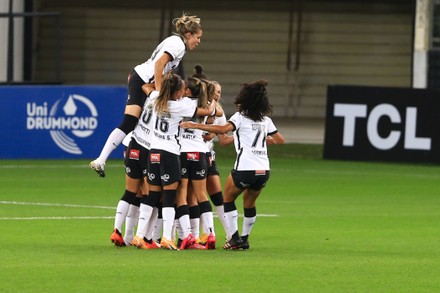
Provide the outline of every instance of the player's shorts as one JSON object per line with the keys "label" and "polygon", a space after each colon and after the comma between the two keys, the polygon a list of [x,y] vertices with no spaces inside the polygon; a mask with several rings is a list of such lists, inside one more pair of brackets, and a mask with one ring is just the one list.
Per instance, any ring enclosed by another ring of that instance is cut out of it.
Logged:
{"label": "player's shorts", "polygon": [[145,83],[135,70],[133,69],[130,73],[128,79],[128,96],[127,100],[126,105],[137,105],[141,107],[142,108],[147,98],[146,94],[143,92],[142,87]]}
{"label": "player's shorts", "polygon": [[254,190],[259,190],[265,187],[270,175],[270,171],[268,170],[241,171],[231,170],[231,175],[235,186],[241,189],[245,189],[248,188]]}
{"label": "player's shorts", "polygon": [[208,177],[211,176],[218,176],[220,175],[216,164],[215,160],[213,160],[213,156],[211,156],[211,153],[207,153],[208,165]]}
{"label": "player's shorts", "polygon": [[149,184],[163,186],[169,185],[174,183],[180,181],[181,177],[181,171],[180,156],[163,150],[151,149],[149,154],[148,167],[147,179]]}
{"label": "player's shorts", "polygon": [[147,175],[147,166],[149,154],[149,150],[144,147],[140,145],[132,138],[125,152],[125,172],[129,177],[134,179],[138,179],[142,178]]}
{"label": "player's shorts", "polygon": [[206,178],[207,176],[208,165],[208,161],[206,153],[200,152],[183,152],[180,154],[181,168],[182,178],[193,180],[201,180]]}

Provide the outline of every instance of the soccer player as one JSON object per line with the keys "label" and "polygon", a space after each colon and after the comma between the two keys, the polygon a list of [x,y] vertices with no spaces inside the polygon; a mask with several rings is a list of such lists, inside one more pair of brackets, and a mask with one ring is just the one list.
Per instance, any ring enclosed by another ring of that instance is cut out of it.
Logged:
{"label": "soccer player", "polygon": [[[207,249],[215,249],[215,245],[216,241],[212,208],[206,193],[206,179],[208,166],[207,153],[208,150],[203,138],[203,131],[186,129],[180,133],[180,139],[181,151],[180,156],[182,172],[182,176],[177,195],[177,203],[176,216],[179,220],[181,230],[184,238],[191,232],[196,240],[199,235],[199,221],[196,219],[202,219],[205,227],[203,231],[207,236],[207,240],[205,244]],[[190,76],[187,80],[187,95],[186,99],[190,100],[196,107],[208,108],[208,103],[213,102],[214,89],[214,85],[205,81]],[[191,121],[197,121],[201,122],[205,121],[205,117],[193,117]],[[195,244],[187,248],[194,249],[199,249],[203,247],[198,244]],[[222,111],[218,110],[215,115],[223,115]],[[180,248],[184,249],[186,244],[182,242]],[[189,183],[191,188],[188,189]]]}
{"label": "soccer player", "polygon": [[200,17],[184,14],[180,17],[173,20],[176,30],[175,34],[166,38],[156,47],[151,56],[147,61],[136,66],[130,73],[128,77],[128,97],[125,108],[124,117],[122,123],[111,132],[98,158],[90,162],[89,166],[98,173],[100,177],[105,177],[105,164],[107,159],[113,150],[121,143],[125,136],[135,128],[139,118],[145,101],[147,97],[143,89],[146,87],[160,91],[162,86],[162,74],[170,72],[177,67],[184,56],[187,50],[194,50],[200,43],[202,35],[202,28],[200,22]]}
{"label": "soccer player", "polygon": [[[234,135],[234,143],[237,155],[233,168],[226,181],[224,193],[224,207],[225,217],[229,224],[229,229],[231,237],[222,248],[229,250],[247,249],[250,247],[248,239],[256,219],[256,200],[269,179],[270,171],[270,165],[267,150],[266,140],[267,136],[271,136],[271,143],[278,144],[286,143],[284,138],[267,115],[272,114],[272,106],[269,102],[268,95],[266,88],[268,82],[264,80],[259,80],[243,84],[234,102],[238,111],[223,125],[211,125],[196,123],[190,121],[182,122],[180,126],[184,128],[199,129],[216,133],[225,133],[233,131]],[[234,201],[243,192],[244,219],[241,236],[238,231],[238,212]]]}
{"label": "soccer player", "polygon": [[[206,186],[207,184],[207,191],[213,204],[214,204],[218,217],[225,231],[227,239],[230,239],[229,230],[229,226],[224,216],[224,208],[223,206],[224,202],[219,172],[217,167],[213,140],[215,135],[214,133],[208,133],[204,135],[204,139],[208,148],[208,169]],[[233,136],[225,134],[216,134],[220,145],[225,146],[233,143],[234,139]],[[220,107],[221,93],[221,85],[216,81],[212,81],[215,88],[215,96],[214,98]],[[224,114],[220,117],[214,117],[212,123],[208,123],[206,124],[223,125],[227,123],[227,120]]]}

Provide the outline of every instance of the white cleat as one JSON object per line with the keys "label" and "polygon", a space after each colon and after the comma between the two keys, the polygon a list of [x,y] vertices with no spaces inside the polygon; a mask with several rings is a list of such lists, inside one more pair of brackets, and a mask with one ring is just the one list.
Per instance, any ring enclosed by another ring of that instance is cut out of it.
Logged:
{"label": "white cleat", "polygon": [[89,164],[90,168],[97,172],[100,177],[105,177],[105,170],[104,172],[105,164],[100,163],[96,160],[89,162]]}

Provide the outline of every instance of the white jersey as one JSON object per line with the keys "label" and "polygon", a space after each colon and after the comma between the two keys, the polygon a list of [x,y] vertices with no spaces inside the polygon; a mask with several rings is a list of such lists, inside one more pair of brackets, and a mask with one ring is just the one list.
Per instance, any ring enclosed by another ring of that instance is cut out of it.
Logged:
{"label": "white jersey", "polygon": [[155,149],[164,150],[180,156],[179,132],[180,128],[179,123],[185,118],[190,118],[195,116],[197,109],[196,105],[194,105],[190,99],[183,99],[168,101],[169,114],[161,116],[158,116],[154,108],[155,101],[158,99],[156,94],[152,99],[150,94],[151,101],[153,104],[153,114],[156,120],[153,122],[153,132],[151,144],[151,149]]}
{"label": "white jersey", "polygon": [[[204,131],[197,129],[183,129],[180,133],[180,138],[181,152],[201,152],[205,153],[208,152],[208,148],[203,138]],[[194,106],[197,107],[198,99],[196,98],[191,98],[186,97],[182,98],[191,101]],[[196,122],[197,122],[197,117],[192,117],[192,119],[185,119],[186,121],[190,120]]]}
{"label": "white jersey", "polygon": [[145,148],[149,150],[151,146],[151,144],[153,129],[152,129],[155,119],[153,111],[153,104],[152,99],[158,96],[159,92],[153,91],[150,95],[150,97],[146,99],[138,123],[135,128],[133,132],[132,137],[141,145]]}
{"label": "white jersey", "polygon": [[270,170],[269,160],[267,152],[266,137],[277,132],[277,129],[269,117],[265,116],[262,121],[254,121],[250,119],[238,112],[237,112],[228,120],[235,125],[234,138],[234,143],[237,154],[234,169],[239,171],[252,170]]}
{"label": "white jersey", "polygon": [[158,59],[165,53],[166,53],[170,56],[172,60],[166,64],[166,65],[162,74],[173,71],[179,64],[186,52],[185,44],[180,36],[173,35],[163,40],[156,48],[153,52],[150,58],[145,62],[141,64],[136,66],[134,69],[137,73],[142,79],[146,83],[154,83],[154,74],[155,64]]}
{"label": "white jersey", "polygon": [[[210,140],[205,142],[209,152],[211,153],[211,158],[214,162],[215,160],[214,142],[214,138]],[[227,123],[226,117],[224,114],[220,117],[215,117],[214,120],[213,125],[223,125]]]}
{"label": "white jersey", "polygon": [[125,146],[123,147],[128,147],[128,146],[130,142],[132,137],[133,131],[131,131],[131,132],[127,134],[125,138],[123,139],[122,144]]}

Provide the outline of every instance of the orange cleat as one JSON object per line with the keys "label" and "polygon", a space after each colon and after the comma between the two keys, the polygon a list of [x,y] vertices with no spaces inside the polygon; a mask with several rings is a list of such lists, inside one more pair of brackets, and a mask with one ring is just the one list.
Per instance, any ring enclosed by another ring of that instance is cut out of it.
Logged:
{"label": "orange cleat", "polygon": [[122,247],[126,246],[123,238],[121,234],[118,230],[119,229],[114,229],[112,234],[110,238],[111,242],[114,243],[115,246]]}

